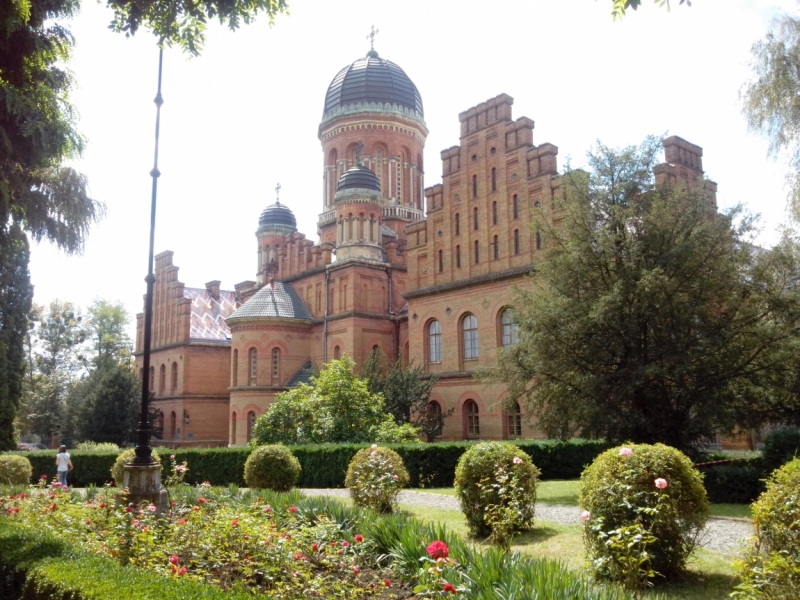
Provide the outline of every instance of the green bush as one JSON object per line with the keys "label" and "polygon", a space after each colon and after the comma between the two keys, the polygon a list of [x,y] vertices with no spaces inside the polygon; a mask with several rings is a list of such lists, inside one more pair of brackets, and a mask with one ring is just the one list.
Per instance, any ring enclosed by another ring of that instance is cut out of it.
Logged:
{"label": "green bush", "polygon": [[301,471],[301,465],[288,448],[282,444],[260,445],[252,451],[244,466],[244,480],[248,487],[256,489],[268,489],[281,492],[289,491],[297,484]]}
{"label": "green bush", "polygon": [[109,442],[101,442],[86,441],[76,444],[76,450],[83,451],[106,451],[119,452],[120,448],[117,444]]}
{"label": "green bush", "polygon": [[355,455],[349,464],[344,484],[349,488],[352,499],[357,506],[370,508],[380,513],[389,513],[393,511],[397,496],[400,490],[408,485],[409,477],[402,460],[398,453],[388,448],[373,445],[368,448],[364,448]]}
{"label": "green bush", "polygon": [[750,504],[764,491],[764,474],[761,460],[749,460],[719,465],[713,465],[699,468],[704,477],[704,484],[710,502],[717,503]]}
{"label": "green bush", "polygon": [[[124,468],[125,465],[132,462],[135,456],[135,449],[127,449],[118,455],[110,471],[111,476],[117,486],[121,487],[123,482]],[[161,460],[159,455],[154,448],[152,454],[153,459],[161,466]]]}
{"label": "green bush", "polygon": [[32,466],[29,460],[23,456],[15,455],[4,455],[0,457],[0,484],[11,485],[25,485],[30,484],[32,473]]}
{"label": "green bush", "polygon": [[[529,529],[533,526],[534,511],[539,471],[530,459],[529,455],[513,444],[502,442],[483,442],[471,446],[461,457],[456,468],[455,479],[456,491],[472,535],[477,536],[486,536],[493,533],[493,527],[486,513],[491,514],[490,507],[507,507],[511,501],[516,502],[517,521],[513,529],[517,531]],[[502,491],[503,486],[510,486],[519,491],[513,498]],[[498,480],[499,473],[512,473],[514,478],[505,483]]]}
{"label": "green bush", "polygon": [[708,517],[708,503],[701,475],[686,455],[675,449],[664,445],[630,444],[626,447],[613,448],[600,455],[582,474],[579,486],[579,505],[586,510],[581,517],[585,520],[584,541],[591,571],[599,579],[618,581],[630,589],[640,588],[657,575],[670,579],[683,572],[688,557],[698,545],[698,537]]}
{"label": "green bush", "polygon": [[800,456],[800,428],[786,428],[771,432],[765,439],[762,455],[764,463],[765,475],[771,473],[793,459]]}
{"label": "green bush", "polygon": [[765,490],[752,507],[756,535],[754,546],[745,559],[737,564],[742,580],[732,597],[751,599],[784,600],[796,599],[800,585],[800,459],[794,459],[771,474]]}

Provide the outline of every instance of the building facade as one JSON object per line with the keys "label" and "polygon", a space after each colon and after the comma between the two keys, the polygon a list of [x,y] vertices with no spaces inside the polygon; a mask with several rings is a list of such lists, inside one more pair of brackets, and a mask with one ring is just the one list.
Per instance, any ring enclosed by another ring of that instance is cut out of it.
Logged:
{"label": "building facade", "polygon": [[[233,291],[223,291],[215,279],[201,288],[185,288],[169,251],[156,256],[151,383],[162,444],[172,446],[242,445],[249,441],[255,419],[265,412],[277,394],[307,380],[316,368],[347,353],[359,364],[377,347],[391,360],[410,360],[438,378],[431,397],[431,411],[453,414],[443,422],[442,439],[503,439],[540,436],[516,403],[506,403],[504,385],[482,385],[472,378],[475,368],[492,365],[500,348],[516,343],[518,333],[510,303],[513,286],[526,286],[542,247],[541,237],[530,224],[541,218],[557,221],[553,200],[560,194],[556,145],[533,143],[534,122],[526,117],[512,118],[513,99],[504,93],[460,114],[460,143],[441,152],[443,182],[424,188],[423,150],[427,135],[421,94],[402,68],[371,51],[336,74],[327,91],[319,134],[323,155],[323,187],[316,243],[298,231],[292,208],[277,201],[261,213],[256,231],[257,259],[253,280],[236,284]],[[656,178],[691,182],[702,175],[702,149],[675,136],[664,141],[668,161],[656,170]],[[141,361],[143,315],[137,315],[137,360]]]}

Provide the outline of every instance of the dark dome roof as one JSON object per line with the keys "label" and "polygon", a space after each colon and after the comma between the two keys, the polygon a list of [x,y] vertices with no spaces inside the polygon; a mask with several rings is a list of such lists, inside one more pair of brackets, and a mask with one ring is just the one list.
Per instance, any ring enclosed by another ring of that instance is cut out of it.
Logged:
{"label": "dark dome roof", "polygon": [[377,52],[371,51],[366,57],[358,59],[340,71],[334,78],[329,86],[325,101],[324,114],[331,110],[357,103],[372,102],[395,104],[414,110],[423,116],[423,107],[421,97],[415,85],[400,67],[392,62],[378,57]]}
{"label": "dark dome roof", "polygon": [[277,200],[275,203],[266,207],[262,212],[259,218],[259,227],[277,225],[296,229],[296,219],[293,213],[287,206],[283,205]]}
{"label": "dark dome roof", "polygon": [[380,182],[376,175],[369,169],[364,167],[359,165],[348,170],[338,179],[337,191],[356,188],[373,190],[379,193],[381,189]]}

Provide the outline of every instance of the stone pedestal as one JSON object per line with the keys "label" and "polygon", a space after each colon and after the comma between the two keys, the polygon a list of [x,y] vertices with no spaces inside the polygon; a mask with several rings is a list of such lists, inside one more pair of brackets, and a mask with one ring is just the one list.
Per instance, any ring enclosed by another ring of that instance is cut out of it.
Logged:
{"label": "stone pedestal", "polygon": [[[157,463],[150,465],[125,464],[122,487],[127,490],[126,503],[132,503],[135,507],[139,507],[144,503],[155,505],[157,514],[166,514],[169,510],[169,497],[166,489],[162,487],[160,479],[161,471],[161,465]],[[117,501],[123,501],[119,496]]]}

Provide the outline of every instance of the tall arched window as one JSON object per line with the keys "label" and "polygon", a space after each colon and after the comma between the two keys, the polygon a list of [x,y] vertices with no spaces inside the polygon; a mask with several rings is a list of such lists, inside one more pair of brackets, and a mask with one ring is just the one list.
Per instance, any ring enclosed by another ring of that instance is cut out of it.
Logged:
{"label": "tall arched window", "polygon": [[280,348],[273,348],[272,352],[271,361],[271,373],[272,385],[280,385]]}
{"label": "tall arched window", "polygon": [[436,319],[430,322],[428,329],[428,363],[441,363],[441,325]]}
{"label": "tall arched window", "polygon": [[473,400],[470,399],[465,402],[463,406],[463,416],[465,423],[465,430],[466,436],[471,438],[480,436],[480,426],[479,409],[477,403]]}
{"label": "tall arched window", "polygon": [[506,416],[507,420],[507,433],[508,437],[513,438],[521,437],[522,433],[522,417],[519,403],[515,401]]}
{"label": "tall arched window", "polygon": [[497,235],[496,234],[493,238],[493,260],[497,260],[499,256],[499,239]]}
{"label": "tall arched window", "polygon": [[248,385],[253,386],[257,385],[258,363],[258,354],[256,348],[251,348],[249,351],[248,380]]}
{"label": "tall arched window", "polygon": [[520,253],[520,237],[519,230],[514,230],[514,254],[517,255]]}
{"label": "tall arched window", "polygon": [[238,385],[238,349],[234,349],[232,361],[232,386],[234,387]]}
{"label": "tall arched window", "polygon": [[493,167],[491,170],[491,188],[493,192],[497,190],[496,183],[496,168]]}
{"label": "tall arched window", "polygon": [[474,315],[469,313],[462,319],[462,325],[463,359],[477,359],[479,355],[478,352],[478,339],[477,320]]}
{"label": "tall arched window", "polygon": [[246,438],[247,442],[250,442],[252,438],[253,430],[256,420],[256,415],[254,411],[247,412],[247,436]]}
{"label": "tall arched window", "polygon": [[478,230],[478,209],[476,206],[473,210],[473,230]]}
{"label": "tall arched window", "polygon": [[437,401],[430,401],[428,404],[428,419],[431,425],[432,437],[439,438],[442,436],[443,424],[442,409],[440,405]]}
{"label": "tall arched window", "polygon": [[460,214],[456,212],[455,217],[455,225],[454,223],[455,231],[455,235],[460,235]]}
{"label": "tall arched window", "polygon": [[519,325],[518,325],[515,311],[511,308],[506,308],[502,313],[501,317],[502,339],[501,337],[502,346],[506,348],[516,344],[519,342]]}
{"label": "tall arched window", "polygon": [[177,432],[177,419],[176,412],[172,411],[170,415],[170,427],[169,431],[170,439],[175,439]]}
{"label": "tall arched window", "polygon": [[174,396],[178,391],[178,366],[177,362],[173,362],[172,366],[171,375],[171,392]]}
{"label": "tall arched window", "polygon": [[159,371],[159,395],[162,396],[166,395],[166,365],[162,364]]}
{"label": "tall arched window", "polygon": [[461,260],[460,245],[456,245],[456,266],[457,268],[461,268]]}
{"label": "tall arched window", "polygon": [[155,373],[154,366],[149,367],[149,390],[152,394],[153,393],[155,389]]}
{"label": "tall arched window", "polygon": [[237,413],[232,411],[231,416],[231,439],[230,443],[234,445],[236,444],[237,432]]}
{"label": "tall arched window", "polygon": [[473,198],[477,198],[478,194],[477,177],[477,175],[473,175],[472,179],[473,193]]}
{"label": "tall arched window", "polygon": [[341,356],[341,353],[340,346],[336,345],[334,348],[334,352],[333,352],[335,361],[336,360],[339,360]]}
{"label": "tall arched window", "polygon": [[479,247],[479,241],[475,239],[474,244],[474,264],[479,264],[480,260]]}
{"label": "tall arched window", "polygon": [[518,219],[519,217],[519,204],[518,195],[515,194],[513,197],[512,204],[513,219]]}
{"label": "tall arched window", "polygon": [[439,272],[443,272],[443,251],[439,249],[438,254],[438,270]]}
{"label": "tall arched window", "polygon": [[492,223],[493,225],[497,225],[498,219],[498,214],[497,203],[495,200],[492,204]]}

